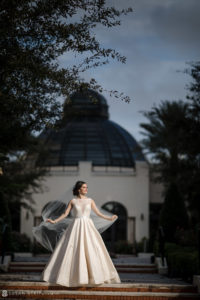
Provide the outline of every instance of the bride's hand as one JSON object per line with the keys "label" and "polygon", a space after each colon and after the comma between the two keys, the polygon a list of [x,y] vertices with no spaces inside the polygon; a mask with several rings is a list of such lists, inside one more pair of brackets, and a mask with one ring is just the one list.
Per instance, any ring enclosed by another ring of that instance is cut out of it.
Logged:
{"label": "bride's hand", "polygon": [[114,215],[111,217],[111,221],[113,221],[117,219],[119,217],[116,215]]}
{"label": "bride's hand", "polygon": [[51,222],[49,223],[55,224],[56,223],[55,220],[49,219],[47,219],[46,222]]}

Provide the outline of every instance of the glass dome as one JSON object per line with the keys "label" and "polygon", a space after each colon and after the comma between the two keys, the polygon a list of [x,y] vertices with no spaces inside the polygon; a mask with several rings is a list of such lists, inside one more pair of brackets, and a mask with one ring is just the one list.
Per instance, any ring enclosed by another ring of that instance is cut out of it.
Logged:
{"label": "glass dome", "polygon": [[144,161],[145,159],[139,146],[135,139],[124,129],[116,123],[108,119],[108,106],[105,98],[96,92],[92,91],[92,95],[99,99],[97,102],[91,102],[91,99],[86,99],[84,94],[82,98],[80,93],[76,93],[72,95],[72,101],[64,104],[64,115],[62,125],[62,127],[58,130],[49,129],[42,132],[39,138],[43,141],[48,154],[43,157],[38,156],[37,165],[54,166],[77,166],[79,161],[91,161],[93,166],[109,166],[134,167],[136,160]]}

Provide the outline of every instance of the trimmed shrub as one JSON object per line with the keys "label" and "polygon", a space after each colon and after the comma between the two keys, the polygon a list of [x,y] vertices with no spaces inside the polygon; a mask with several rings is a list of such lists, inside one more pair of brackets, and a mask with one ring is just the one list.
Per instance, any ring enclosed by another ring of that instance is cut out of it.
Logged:
{"label": "trimmed shrub", "polygon": [[149,240],[145,237],[144,237],[138,242],[136,242],[136,250],[137,254],[139,252],[149,252],[150,248],[149,250]]}
{"label": "trimmed shrub", "polygon": [[185,280],[192,281],[193,275],[198,273],[198,251],[193,247],[182,247],[172,243],[167,243],[165,246],[165,250],[168,266],[169,276],[172,277],[180,277]]}
{"label": "trimmed shrub", "polygon": [[120,241],[115,242],[115,253],[124,254],[133,254],[133,244],[129,243],[128,242],[123,240],[118,240]]}
{"label": "trimmed shrub", "polygon": [[51,253],[50,250],[48,250],[36,241],[37,242],[33,243],[32,248],[32,253],[35,254],[47,254]]}
{"label": "trimmed shrub", "polygon": [[12,251],[15,252],[31,252],[32,248],[32,244],[30,239],[26,234],[22,234],[18,232],[14,231],[13,230],[11,234],[12,244]]}

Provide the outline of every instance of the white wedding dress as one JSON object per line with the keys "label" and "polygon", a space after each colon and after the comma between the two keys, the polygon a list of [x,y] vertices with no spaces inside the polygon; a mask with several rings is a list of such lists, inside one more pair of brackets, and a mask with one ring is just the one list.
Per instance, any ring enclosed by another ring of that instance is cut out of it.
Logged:
{"label": "white wedding dress", "polygon": [[99,232],[96,228],[90,216],[91,208],[91,198],[82,199],[74,198],[72,201],[73,207],[72,207],[74,219],[63,234],[59,241],[58,241],[54,250],[50,257],[50,258],[41,275],[41,279],[50,283],[56,283],[64,286],[71,287],[89,285],[97,285],[105,283],[120,283],[121,281],[107,250],[103,240]]}

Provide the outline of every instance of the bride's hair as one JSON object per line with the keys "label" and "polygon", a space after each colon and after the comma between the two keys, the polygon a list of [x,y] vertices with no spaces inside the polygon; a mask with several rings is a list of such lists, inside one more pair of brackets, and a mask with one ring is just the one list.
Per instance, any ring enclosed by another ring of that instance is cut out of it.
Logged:
{"label": "bride's hair", "polygon": [[79,194],[79,190],[82,186],[82,185],[86,183],[87,182],[81,181],[77,181],[73,188],[73,195],[78,196]]}

